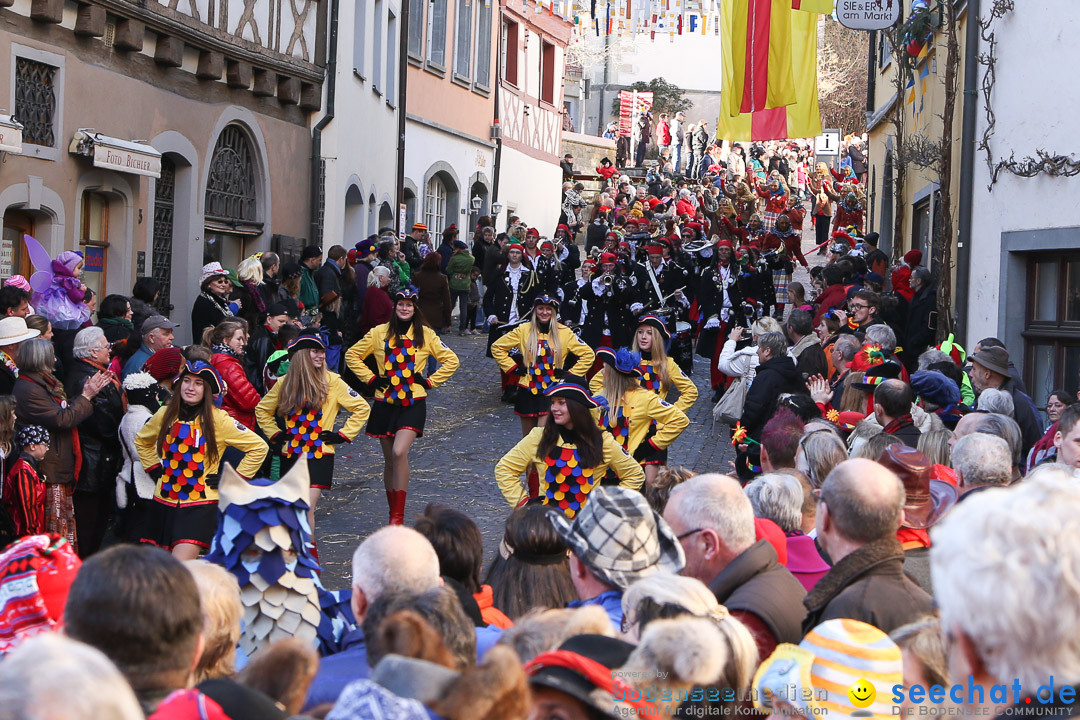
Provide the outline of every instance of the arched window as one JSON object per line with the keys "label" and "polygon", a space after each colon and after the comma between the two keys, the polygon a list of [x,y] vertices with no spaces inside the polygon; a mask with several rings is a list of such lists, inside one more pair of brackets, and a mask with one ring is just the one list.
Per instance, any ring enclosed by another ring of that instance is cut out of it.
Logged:
{"label": "arched window", "polygon": [[161,160],[161,173],[155,184],[152,269],[152,277],[158,281],[160,290],[155,307],[166,315],[171,308],[171,273],[173,257],[173,243],[175,211],[176,163],[164,153]]}
{"label": "arched window", "polygon": [[206,244],[203,261],[218,260],[228,267],[234,267],[245,254],[245,240],[262,234],[262,224],[259,220],[255,152],[248,136],[241,126],[234,124],[225,127],[218,140],[210,163],[205,199]]}
{"label": "arched window", "polygon": [[446,187],[439,175],[434,175],[429,180],[426,187],[424,208],[425,216],[425,224],[432,237],[438,237],[442,232],[446,224],[445,220],[446,214],[447,192]]}

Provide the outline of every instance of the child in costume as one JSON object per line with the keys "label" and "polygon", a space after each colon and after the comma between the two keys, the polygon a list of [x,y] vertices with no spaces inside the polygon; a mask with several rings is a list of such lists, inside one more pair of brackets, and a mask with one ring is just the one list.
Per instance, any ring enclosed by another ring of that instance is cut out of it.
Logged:
{"label": "child in costume", "polygon": [[4,482],[2,501],[14,524],[17,537],[45,533],[46,488],[44,475],[39,475],[38,463],[43,460],[49,448],[50,436],[46,429],[37,425],[24,426],[17,434],[15,445],[20,451],[18,458],[9,470]]}
{"label": "child in costume", "polygon": [[32,275],[29,282],[35,292],[32,301],[37,313],[47,318],[56,330],[72,330],[80,328],[90,320],[90,309],[84,302],[87,296],[87,289],[81,280],[84,264],[82,253],[75,251],[65,251],[59,254],[55,260],[51,260],[48,253],[32,236],[24,235],[24,242],[33,265],[38,271]]}

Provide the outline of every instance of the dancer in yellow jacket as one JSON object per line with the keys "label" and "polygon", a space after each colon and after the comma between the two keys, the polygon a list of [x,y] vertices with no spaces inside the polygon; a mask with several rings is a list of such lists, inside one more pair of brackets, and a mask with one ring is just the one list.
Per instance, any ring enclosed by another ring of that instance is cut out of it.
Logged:
{"label": "dancer in yellow jacket", "polygon": [[[445,383],[459,367],[458,358],[426,324],[418,305],[418,294],[412,287],[399,290],[395,295],[394,314],[389,322],[375,327],[347,352],[345,358],[347,365],[361,381],[367,383],[375,392],[375,401],[366,430],[367,435],[379,439],[384,457],[383,477],[389,506],[391,524],[403,524],[409,476],[409,451],[415,439],[422,436],[426,418],[426,403],[427,391]],[[422,374],[430,355],[439,363],[438,370],[426,378]],[[373,373],[365,361],[371,358],[379,372]]]}
{"label": "dancer in yellow jacket", "polygon": [[[549,413],[550,401],[544,394],[547,388],[556,383],[564,374],[584,375],[594,362],[594,351],[579,339],[572,330],[557,320],[559,300],[547,294],[538,296],[534,301],[531,320],[520,324],[491,345],[491,354],[503,372],[516,372],[519,376],[517,397],[514,411],[520,418],[523,437],[538,425],[543,426]],[[567,356],[573,354],[576,358],[575,364],[569,370],[565,366]],[[518,357],[510,356],[516,348]]]}
{"label": "dancer in yellow jacket", "polygon": [[190,361],[183,366],[174,386],[174,393],[168,403],[159,409],[136,435],[135,444],[141,462],[148,475],[155,480],[154,507],[158,515],[148,527],[156,527],[155,537],[139,538],[168,549],[180,560],[197,558],[200,548],[208,549],[217,527],[217,480],[222,454],[229,446],[245,453],[236,471],[249,479],[255,476],[267,453],[267,444],[254,432],[214,405],[214,397],[225,394],[226,386],[215,369],[204,361]]}
{"label": "dancer in yellow jacket", "polygon": [[[683,372],[674,359],[667,355],[666,348],[671,339],[670,333],[661,319],[655,315],[645,314],[638,319],[632,350],[641,354],[641,361],[638,367],[640,375],[639,384],[646,389],[654,391],[661,399],[667,400],[672,386],[679,392],[678,399],[672,404],[684,413],[688,413],[698,396],[697,386]],[[646,450],[640,459],[644,467],[648,483],[652,482],[659,473],[660,468],[667,464],[667,448]],[[595,375],[590,383],[590,390],[595,395],[602,394],[604,369]]]}
{"label": "dancer in yellow jacket", "polygon": [[600,407],[587,391],[584,378],[568,375],[558,383],[549,387],[545,394],[551,399],[550,413],[552,422],[534,429],[500,459],[495,468],[496,480],[501,491],[512,506],[519,505],[529,497],[521,483],[521,475],[534,468],[540,479],[540,496],[544,504],[558,507],[569,517],[574,517],[584,505],[590,492],[599,485],[610,469],[619,479],[621,485],[631,489],[640,489],[644,482],[644,474],[639,464],[616,443],[611,435],[600,430],[590,410]]}
{"label": "dancer in yellow jacket", "polygon": [[[332,487],[336,443],[349,443],[360,433],[370,414],[370,407],[363,397],[344,382],[339,375],[326,368],[326,345],[318,331],[305,330],[288,345],[289,367],[285,374],[262,399],[255,409],[256,418],[261,429],[270,440],[270,446],[283,457],[279,474],[283,475],[302,457],[306,457],[310,481],[309,525],[314,539],[314,511],[323,491]],[[339,433],[333,429],[340,408],[350,414]]]}
{"label": "dancer in yellow jacket", "polygon": [[661,399],[656,393],[641,387],[640,355],[626,348],[613,351],[608,348],[599,348],[597,356],[604,364],[603,397],[608,405],[600,411],[599,423],[634,459],[643,464],[652,452],[666,449],[690,423],[683,411]]}

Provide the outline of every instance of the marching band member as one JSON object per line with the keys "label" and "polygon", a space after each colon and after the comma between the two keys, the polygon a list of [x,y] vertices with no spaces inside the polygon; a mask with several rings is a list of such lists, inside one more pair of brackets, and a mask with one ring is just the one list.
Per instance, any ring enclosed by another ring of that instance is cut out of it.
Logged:
{"label": "marching band member", "polygon": [[217,481],[221,459],[226,448],[233,447],[245,454],[236,471],[246,478],[254,477],[267,454],[267,444],[258,435],[215,405],[215,397],[225,394],[226,387],[217,371],[207,363],[197,360],[186,362],[174,383],[174,393],[169,401],[157,411],[136,435],[135,446],[144,469],[156,483],[153,499],[158,514],[150,526],[158,528],[154,538],[139,538],[170,550],[177,559],[186,560],[197,558],[200,548],[208,549],[218,523],[218,500]]}
{"label": "marching band member", "polygon": [[580,512],[592,490],[599,485],[610,469],[626,488],[637,490],[642,487],[645,477],[642,469],[610,435],[600,430],[591,411],[599,407],[586,388],[584,378],[568,375],[558,383],[548,388],[545,394],[551,401],[551,423],[535,428],[499,460],[495,468],[495,477],[501,491],[511,505],[516,507],[529,497],[519,478],[532,467],[540,479],[539,495],[544,504],[559,507],[570,519]]}
{"label": "marching band member", "polygon": [[[336,443],[350,443],[360,433],[370,414],[370,407],[363,397],[345,383],[338,374],[329,370],[326,365],[326,345],[318,331],[305,330],[287,346],[289,369],[258,404],[255,413],[260,428],[282,457],[280,475],[284,475],[302,457],[306,458],[310,481],[309,525],[314,539],[314,511],[323,491],[332,488]],[[333,429],[340,408],[350,415],[339,433]]]}
{"label": "marching band member", "polygon": [[[523,263],[524,247],[518,243],[511,243],[506,247],[507,261],[505,266],[486,291],[483,301],[484,309],[489,327],[488,348],[487,352],[490,357],[492,344],[506,332],[506,327],[516,325],[525,316],[534,296],[540,292],[537,274],[533,269]],[[516,391],[517,379],[507,373],[502,374],[503,401],[511,400]]]}
{"label": "marching band member", "polygon": [[[602,382],[603,395],[608,405],[600,411],[600,425],[639,463],[650,462],[655,468],[658,463],[666,461],[666,457],[658,458],[655,453],[665,450],[689,424],[689,420],[682,410],[662,399],[659,394],[642,386],[641,355],[622,347],[617,352],[603,347],[596,354],[605,364]],[[655,477],[658,471],[650,473]]]}
{"label": "marching band member", "polygon": [[[703,273],[699,284],[698,297],[700,316],[705,321],[698,339],[698,354],[712,359],[718,356],[731,324],[743,300],[743,294],[738,281],[739,269],[733,261],[734,248],[730,240],[722,239],[716,243],[716,262]],[[719,371],[714,360],[710,365],[711,386],[716,390],[724,388],[726,377]]]}
{"label": "marching band member", "polygon": [[[559,308],[559,300],[545,293],[534,300],[531,320],[520,324],[492,345],[492,354],[502,371],[517,374],[519,387],[514,412],[521,418],[522,436],[526,435],[539,424],[544,426],[551,402],[543,393],[567,372],[565,365],[568,356],[572,354],[577,359],[569,373],[582,376],[591,366],[594,359],[594,351],[579,339],[567,326],[559,322],[556,316]],[[515,348],[519,350],[521,359],[517,361],[508,353]]]}
{"label": "marching band member", "polygon": [[[415,439],[422,436],[426,419],[426,399],[428,391],[446,382],[458,368],[458,358],[425,323],[418,306],[418,294],[413,288],[404,288],[396,293],[394,314],[389,322],[375,327],[346,353],[346,363],[356,376],[375,391],[375,402],[365,433],[379,439],[384,457],[383,479],[390,511],[390,524],[403,524],[409,478],[409,452]],[[438,370],[426,378],[422,374],[430,355],[440,364]],[[373,358],[377,372],[373,372],[364,361]]]}

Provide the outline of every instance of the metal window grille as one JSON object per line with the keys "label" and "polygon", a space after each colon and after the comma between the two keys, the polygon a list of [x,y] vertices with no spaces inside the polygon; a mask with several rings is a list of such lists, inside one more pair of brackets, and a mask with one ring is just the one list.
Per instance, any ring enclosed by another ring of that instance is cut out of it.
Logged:
{"label": "metal window grille", "polygon": [[23,136],[24,143],[51,147],[55,146],[54,120],[56,112],[55,80],[57,71],[56,67],[24,58],[16,58],[15,117],[24,125]]}
{"label": "metal window grille", "polygon": [[446,203],[447,197],[446,189],[442,181],[437,176],[431,178],[427,183],[425,195],[425,222],[433,239],[440,236],[445,226]]}
{"label": "metal window grille", "polygon": [[256,220],[256,192],[254,155],[250,142],[242,129],[235,125],[229,125],[221,133],[211,161],[205,201],[207,217],[220,220],[252,222]]}
{"label": "metal window grille", "polygon": [[155,192],[153,239],[152,277],[158,282],[159,294],[155,306],[162,314],[167,316],[172,307],[171,302],[171,273],[175,208],[175,190],[176,168],[175,163],[166,157],[161,158],[161,173],[156,182]]}

